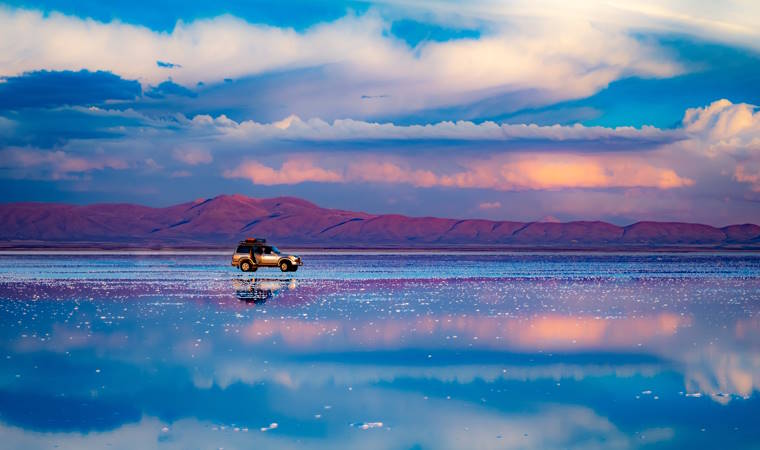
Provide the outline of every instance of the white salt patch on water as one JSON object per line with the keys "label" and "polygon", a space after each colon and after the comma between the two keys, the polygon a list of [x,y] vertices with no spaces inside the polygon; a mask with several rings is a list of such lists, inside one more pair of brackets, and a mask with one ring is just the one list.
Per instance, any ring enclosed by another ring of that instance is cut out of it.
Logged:
{"label": "white salt patch on water", "polygon": [[267,427],[264,427],[260,428],[261,433],[262,432],[266,432],[270,430],[277,429],[278,427],[278,423],[274,422]]}
{"label": "white salt patch on water", "polygon": [[362,430],[366,430],[374,428],[379,428],[383,427],[383,422],[360,422],[352,423],[351,426]]}

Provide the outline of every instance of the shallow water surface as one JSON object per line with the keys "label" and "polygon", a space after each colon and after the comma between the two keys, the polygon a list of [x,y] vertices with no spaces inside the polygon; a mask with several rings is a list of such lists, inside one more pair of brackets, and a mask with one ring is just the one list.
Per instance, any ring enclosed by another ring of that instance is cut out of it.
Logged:
{"label": "shallow water surface", "polygon": [[760,444],[760,395],[760,255],[746,254],[369,254],[304,254],[305,266],[294,274],[266,268],[246,275],[229,266],[229,255],[0,255],[0,436],[3,448],[631,448],[757,448]]}

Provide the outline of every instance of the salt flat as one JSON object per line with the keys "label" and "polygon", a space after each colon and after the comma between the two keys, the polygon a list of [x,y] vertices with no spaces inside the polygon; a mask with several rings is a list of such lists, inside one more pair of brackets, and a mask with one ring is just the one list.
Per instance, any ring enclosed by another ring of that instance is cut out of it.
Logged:
{"label": "salt flat", "polygon": [[382,253],[310,254],[296,274],[263,269],[245,274],[229,266],[229,255],[197,254],[0,255],[0,433],[9,448],[128,448],[224,448],[240,447],[275,448],[519,448],[620,447],[752,447],[760,436],[754,422],[760,411],[760,255],[744,254],[449,254],[416,252],[400,255]]}

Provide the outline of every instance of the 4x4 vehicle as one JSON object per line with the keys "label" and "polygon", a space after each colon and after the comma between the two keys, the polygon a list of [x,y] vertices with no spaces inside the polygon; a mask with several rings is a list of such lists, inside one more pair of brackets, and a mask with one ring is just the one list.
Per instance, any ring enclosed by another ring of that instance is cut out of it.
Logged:
{"label": "4x4 vehicle", "polygon": [[265,239],[258,239],[250,238],[243,241],[240,241],[232,257],[232,265],[240,268],[243,272],[255,271],[260,267],[279,267],[283,272],[296,271],[298,267],[302,265],[301,257],[293,255],[283,255],[276,246],[267,245]]}

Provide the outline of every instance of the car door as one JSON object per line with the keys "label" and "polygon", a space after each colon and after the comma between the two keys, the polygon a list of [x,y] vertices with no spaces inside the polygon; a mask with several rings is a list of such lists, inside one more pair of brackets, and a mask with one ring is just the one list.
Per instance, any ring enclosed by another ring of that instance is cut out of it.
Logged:
{"label": "car door", "polygon": [[238,262],[242,259],[248,256],[250,256],[251,246],[239,245],[234,254],[233,257],[234,262]]}
{"label": "car door", "polygon": [[255,261],[257,265],[266,265],[264,264],[263,253],[263,247],[259,246],[255,246],[253,249],[252,253]]}
{"label": "car door", "polygon": [[279,256],[273,252],[271,247],[267,246],[261,248],[263,251],[261,257],[262,265],[271,266],[275,266],[278,264]]}

